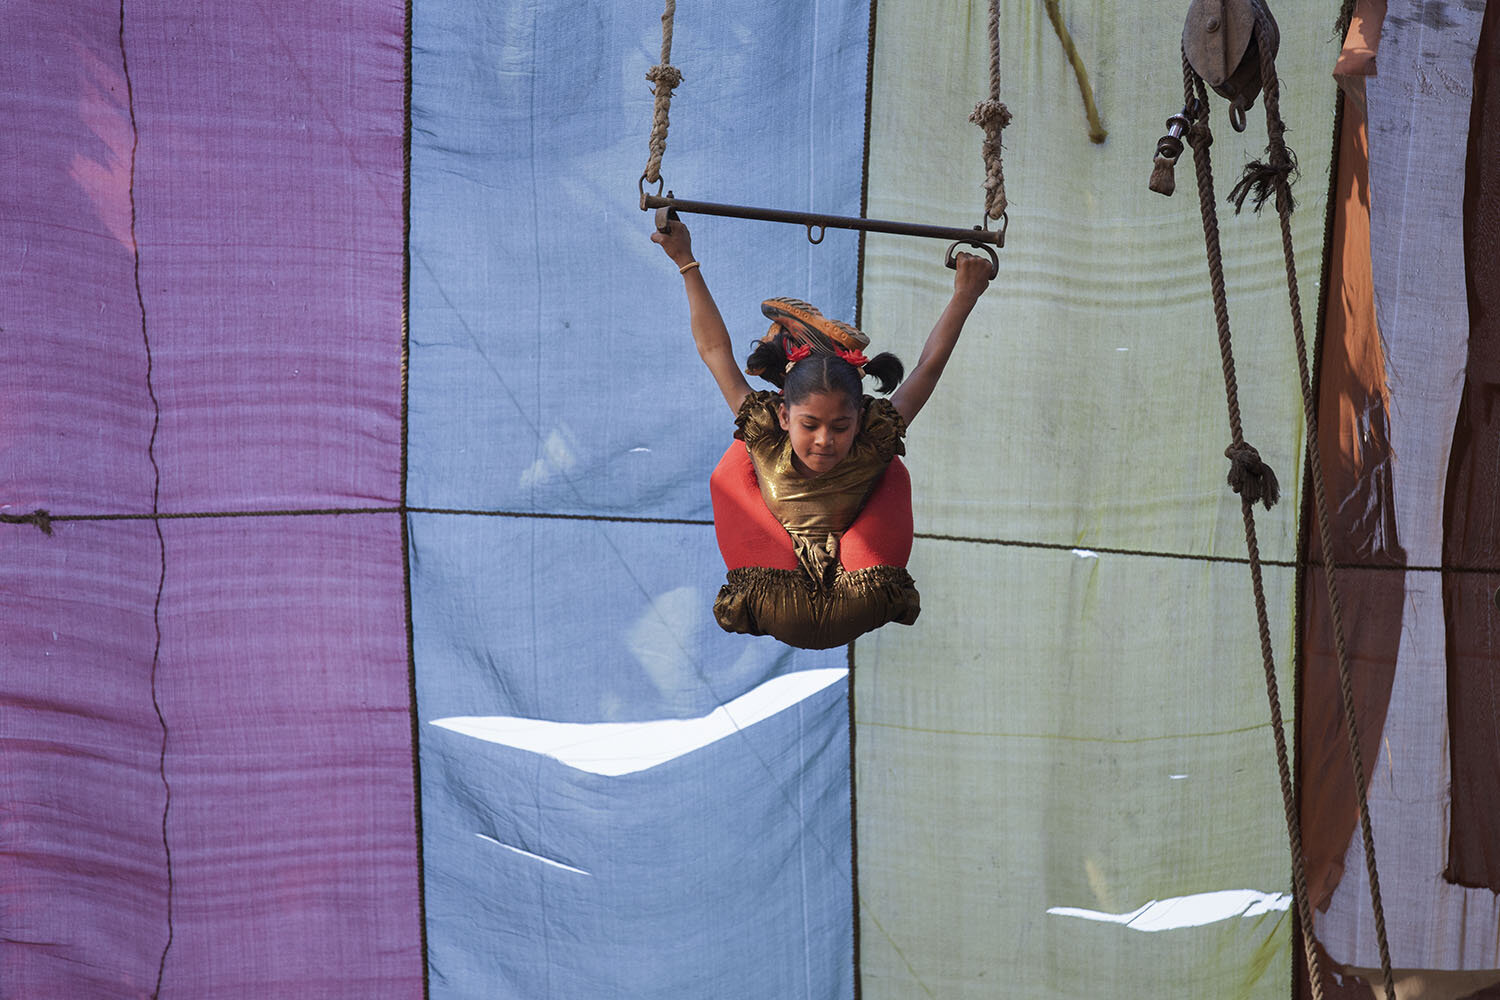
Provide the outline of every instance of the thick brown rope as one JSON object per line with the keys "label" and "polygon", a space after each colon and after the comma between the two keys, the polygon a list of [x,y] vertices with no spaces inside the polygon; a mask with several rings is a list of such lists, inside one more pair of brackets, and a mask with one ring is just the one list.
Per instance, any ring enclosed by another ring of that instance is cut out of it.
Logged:
{"label": "thick brown rope", "polygon": [[664,154],[669,124],[669,109],[673,90],[682,82],[682,74],[677,68],[670,65],[675,13],[675,0],[665,0],[662,22],[663,38],[659,63],[646,72],[646,79],[653,84],[654,104],[652,129],[649,141],[649,159],[643,175],[645,181],[656,184],[660,179],[660,165]]}
{"label": "thick brown rope", "polygon": [[[1292,202],[1286,175],[1277,172],[1272,179],[1279,222],[1306,427],[1306,438],[1320,541],[1323,549],[1325,583],[1333,632],[1348,745],[1350,753],[1378,947],[1387,1000],[1396,1000],[1367,791],[1341,607],[1323,472],[1318,447],[1316,401],[1313,397],[1290,225]],[[1279,113],[1279,85],[1273,57],[1260,45],[1263,100],[1266,111],[1270,162],[1277,165],[1293,162],[1285,146],[1285,125]],[[1267,31],[1264,13],[1256,11],[1258,30]]]}
{"label": "thick brown rope", "polygon": [[[1239,490],[1256,617],[1271,718],[1271,724],[1292,863],[1293,897],[1302,926],[1304,954],[1314,1000],[1323,999],[1323,976],[1311,932],[1312,920],[1299,821],[1282,716],[1254,516],[1254,499],[1249,491]],[[1196,109],[1200,117],[1189,126],[1185,138],[1193,153],[1214,309],[1226,389],[1227,410],[1233,442],[1225,454],[1251,448],[1244,443],[1234,368],[1209,148],[1212,144],[1206,91],[1201,79],[1194,73],[1183,54],[1185,108]]]}
{"label": "thick brown rope", "polygon": [[1007,204],[1001,155],[1002,151],[1001,133],[1012,119],[1011,113],[1000,98],[999,0],[991,0],[988,26],[990,46],[990,97],[976,105],[969,120],[985,131],[985,138],[982,144],[982,155],[986,165],[986,178],[983,185],[986,192],[985,212],[987,218],[999,220],[1006,213]]}
{"label": "thick brown rope", "polygon": [[1059,0],[1045,0],[1045,10],[1075,74],[1088,123],[1090,141],[1101,145],[1107,138],[1107,132],[1103,127],[1085,66],[1069,31],[1061,16]]}

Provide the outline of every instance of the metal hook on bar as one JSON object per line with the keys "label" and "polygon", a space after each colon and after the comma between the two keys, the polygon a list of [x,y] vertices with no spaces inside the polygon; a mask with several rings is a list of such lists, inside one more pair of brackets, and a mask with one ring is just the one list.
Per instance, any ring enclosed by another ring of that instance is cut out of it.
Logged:
{"label": "metal hook on bar", "polygon": [[[640,207],[643,212],[654,206],[648,205],[648,198],[654,198],[659,199],[664,187],[664,179],[658,176],[656,192],[654,196],[648,196],[645,189],[647,175],[643,173],[638,182],[638,189],[640,193]],[[667,196],[670,200],[671,192],[668,192]]]}
{"label": "metal hook on bar", "polygon": [[[810,222],[806,224],[807,238],[810,244],[817,245],[822,242],[826,234],[826,226],[819,224],[815,224]],[[814,235],[815,228],[817,231],[816,239]]]}
{"label": "metal hook on bar", "polygon": [[[1000,226],[996,233],[995,246],[1002,248],[1005,246],[1005,237],[1008,226],[1008,212],[1003,211],[999,219]],[[981,225],[974,228],[989,232],[987,212],[982,218]]]}

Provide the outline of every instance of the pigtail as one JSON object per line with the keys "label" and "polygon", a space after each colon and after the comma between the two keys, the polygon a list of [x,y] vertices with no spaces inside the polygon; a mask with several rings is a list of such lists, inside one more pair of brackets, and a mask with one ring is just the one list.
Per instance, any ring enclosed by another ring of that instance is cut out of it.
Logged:
{"label": "pigtail", "polygon": [[774,335],[755,341],[752,350],[746,361],[745,374],[759,377],[771,383],[779,390],[784,387],[788,360],[785,345],[786,333],[780,330]]}
{"label": "pigtail", "polygon": [[882,394],[890,394],[904,378],[904,366],[898,357],[889,352],[882,352],[866,362],[863,367],[865,374],[879,380],[878,391]]}

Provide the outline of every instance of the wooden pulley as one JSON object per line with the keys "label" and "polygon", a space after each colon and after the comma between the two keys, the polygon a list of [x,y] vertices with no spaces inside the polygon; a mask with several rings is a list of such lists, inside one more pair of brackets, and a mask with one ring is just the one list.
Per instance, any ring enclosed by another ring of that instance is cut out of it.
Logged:
{"label": "wooden pulley", "polygon": [[1279,44],[1279,30],[1264,0],[1192,0],[1185,22],[1182,39],[1183,52],[1192,68],[1216,93],[1230,101],[1230,123],[1237,132],[1245,129],[1245,114],[1253,105],[1262,88],[1260,64],[1261,47],[1267,47],[1269,56],[1275,57]]}

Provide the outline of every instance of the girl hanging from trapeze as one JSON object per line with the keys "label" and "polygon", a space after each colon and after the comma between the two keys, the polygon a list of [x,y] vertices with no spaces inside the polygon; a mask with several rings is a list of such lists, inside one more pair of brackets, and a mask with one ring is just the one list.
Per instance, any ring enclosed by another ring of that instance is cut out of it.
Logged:
{"label": "girl hanging from trapeze", "polygon": [[[761,306],[773,325],[749,355],[744,373],[763,378],[781,391],[753,391],[741,372],[725,326],[693,253],[688,227],[676,220],[652,235],[684,276],[693,340],[736,419],[735,439],[710,477],[716,536],[729,573],[715,604],[715,618],[726,631],[772,636],[789,645],[812,649],[836,647],[889,622],[913,624],[920,610],[919,595],[906,568],[913,537],[909,476],[901,460],[904,432],[932,394],[972,309],[993,276],[989,259],[959,253],[952,297],[934,326],[913,372],[903,383],[903,364],[889,352],[865,359],[868,338],[853,326],[824,316],[810,304],[789,298],[769,298]],[[889,400],[864,395],[861,382],[868,374]]]}

